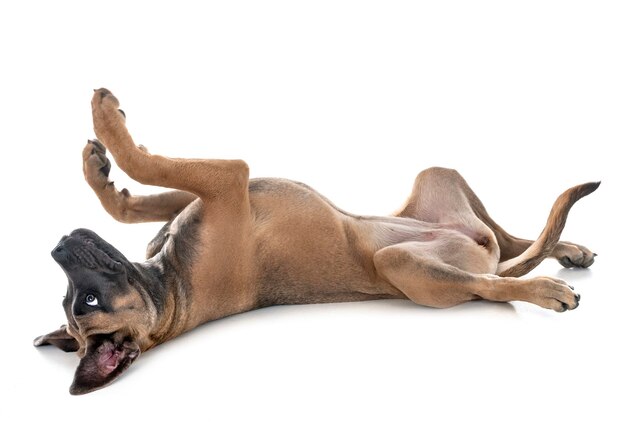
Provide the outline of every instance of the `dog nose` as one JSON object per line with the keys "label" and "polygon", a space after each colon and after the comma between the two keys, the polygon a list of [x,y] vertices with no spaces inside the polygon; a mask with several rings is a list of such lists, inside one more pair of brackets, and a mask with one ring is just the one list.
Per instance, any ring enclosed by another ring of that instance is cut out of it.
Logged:
{"label": "dog nose", "polygon": [[67,256],[66,240],[70,237],[68,236],[63,236],[59,242],[52,251],[51,254],[53,258],[54,259],[59,263],[63,262],[67,260]]}

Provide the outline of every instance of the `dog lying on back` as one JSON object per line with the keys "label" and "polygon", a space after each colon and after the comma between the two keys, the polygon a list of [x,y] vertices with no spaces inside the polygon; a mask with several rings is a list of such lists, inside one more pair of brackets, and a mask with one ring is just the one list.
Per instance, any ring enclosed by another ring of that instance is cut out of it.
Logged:
{"label": "dog lying on back", "polygon": [[[419,173],[405,205],[391,217],[362,217],[343,212],[307,185],[283,179],[249,179],[247,163],[239,160],[173,159],[152,154],[132,141],[117,99],[107,89],[98,89],[91,100],[96,140],[89,141],[83,152],[83,173],[104,207],[115,219],[127,223],[158,221],[167,222],[147,248],[147,260],[142,263],[130,263],[123,254],[90,230],[79,229],[62,238],[51,254],[68,277],[68,291],[63,303],[68,322],[59,329],[34,340],[36,346],[52,344],[66,351],[77,351],[81,359],[69,392],[79,395],[104,387],[122,374],[141,353],[208,321],[271,305],[358,301],[385,298],[404,298],[425,306],[444,308],[474,300],[525,301],[560,312],[577,308],[580,297],[563,281],[549,277],[520,278],[547,257],[557,258],[564,267],[589,267],[596,255],[583,246],[558,241],[570,209],[577,200],[596,190],[600,183],[588,183],[570,188],[557,198],[541,236],[534,242],[513,237],[491,219],[480,200],[456,171],[435,167]],[[118,191],[108,177],[111,164],[106,155],[107,149],[121,169],[138,182],[172,189],[157,195],[133,196],[125,189]]]}

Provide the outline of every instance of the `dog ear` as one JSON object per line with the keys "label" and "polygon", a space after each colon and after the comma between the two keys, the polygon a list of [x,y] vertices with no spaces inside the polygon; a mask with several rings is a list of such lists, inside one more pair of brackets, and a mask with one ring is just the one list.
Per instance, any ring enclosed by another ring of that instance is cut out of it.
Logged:
{"label": "dog ear", "polygon": [[81,359],[76,371],[73,382],[70,388],[70,393],[74,395],[85,394],[104,387],[108,385],[121,375],[132,363],[140,355],[140,348],[134,341],[127,339],[116,343],[112,335],[97,335],[89,338],[85,356]]}
{"label": "dog ear", "polygon": [[34,346],[38,347],[45,345],[53,345],[66,352],[74,352],[79,350],[79,344],[77,340],[67,332],[67,325],[62,325],[59,329],[52,332],[48,334],[37,337],[33,342]]}

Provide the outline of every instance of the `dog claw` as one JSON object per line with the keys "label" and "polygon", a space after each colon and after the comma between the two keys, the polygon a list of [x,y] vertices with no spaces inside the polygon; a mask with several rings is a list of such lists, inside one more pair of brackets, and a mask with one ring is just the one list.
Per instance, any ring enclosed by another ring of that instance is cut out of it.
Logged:
{"label": "dog claw", "polygon": [[89,166],[93,167],[97,166],[98,170],[106,177],[108,177],[110,172],[111,166],[111,162],[106,156],[106,148],[99,140],[95,139],[90,139],[86,142],[88,142],[87,147],[85,147],[83,154],[83,158],[85,163],[89,163]]}
{"label": "dog claw", "polygon": [[109,176],[111,168],[111,164],[109,160],[107,158],[104,166],[100,168],[100,171],[107,177]]}
{"label": "dog claw", "polygon": [[107,153],[106,152],[106,148],[99,140],[95,139],[91,140],[88,140],[88,144],[93,145],[94,149],[93,147],[92,153],[94,153],[97,151],[103,154]]}

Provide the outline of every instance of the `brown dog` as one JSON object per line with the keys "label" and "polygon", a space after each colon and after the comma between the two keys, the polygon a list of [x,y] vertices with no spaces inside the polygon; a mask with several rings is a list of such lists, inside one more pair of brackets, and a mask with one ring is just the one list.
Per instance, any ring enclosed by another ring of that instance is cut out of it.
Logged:
{"label": "brown dog", "polygon": [[[96,90],[92,102],[94,128],[99,141],[89,141],[83,152],[85,177],[106,210],[121,222],[168,221],[147,249],[147,262],[134,264],[93,232],[81,228],[62,238],[51,254],[68,276],[68,291],[63,303],[69,324],[34,341],[36,346],[52,344],[66,351],[78,351],[81,360],[69,392],[80,395],[110,384],[143,352],[205,322],[257,308],[274,305],[370,300],[381,298],[407,298],[420,305],[443,308],[474,300],[508,301],[523,300],[558,312],[578,307],[579,298],[565,282],[549,277],[518,279],[550,255],[566,267],[589,267],[596,256],[585,247],[558,241],[570,208],[578,199],[594,191],[600,183],[588,183],[568,189],[556,200],[541,236],[534,242],[513,237],[496,224],[461,176],[456,171],[433,167],[419,174],[406,204],[393,217],[360,217],[341,211],[312,189],[300,183],[278,179],[248,179],[248,166],[242,161],[173,159],[151,154],[134,143],[125,126],[125,117],[116,98],[107,89]],[[176,189],[159,195],[131,196],[127,190],[118,191],[108,177],[110,168],[105,145],[121,169],[140,183]]]}

